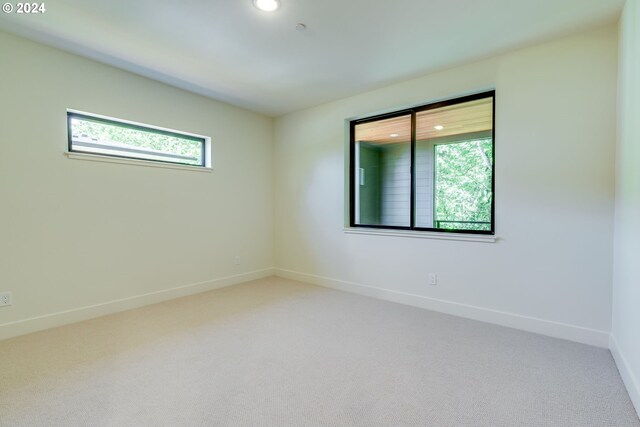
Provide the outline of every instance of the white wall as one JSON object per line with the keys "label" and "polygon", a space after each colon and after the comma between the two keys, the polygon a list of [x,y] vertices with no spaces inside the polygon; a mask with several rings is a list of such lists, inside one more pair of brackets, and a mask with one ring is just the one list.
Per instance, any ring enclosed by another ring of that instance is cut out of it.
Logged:
{"label": "white wall", "polygon": [[[447,70],[278,118],[275,127],[276,264],[279,274],[336,287],[607,347],[611,321],[611,297],[617,49],[617,29],[611,26]],[[496,88],[496,224],[498,243],[482,243],[353,234],[343,233],[345,205],[345,119],[488,89]],[[427,285],[428,272],[438,273],[439,286]]]}
{"label": "white wall", "polygon": [[[0,291],[13,291],[14,306],[0,308],[0,338],[36,329],[255,277],[241,274],[267,269],[273,266],[272,119],[218,102],[0,32]],[[65,109],[70,108],[211,136],[215,169],[209,173],[73,160],[63,156],[67,142]],[[201,282],[207,283],[135,299],[130,298]],[[61,315],[22,322],[26,319],[70,311]],[[129,298],[120,302],[86,309],[81,308]],[[233,256],[241,255],[241,266],[234,266]]]}
{"label": "white wall", "polygon": [[627,0],[620,23],[620,48],[618,123],[614,257],[613,314],[611,347],[621,374],[637,409],[640,415],[640,166],[640,0]]}

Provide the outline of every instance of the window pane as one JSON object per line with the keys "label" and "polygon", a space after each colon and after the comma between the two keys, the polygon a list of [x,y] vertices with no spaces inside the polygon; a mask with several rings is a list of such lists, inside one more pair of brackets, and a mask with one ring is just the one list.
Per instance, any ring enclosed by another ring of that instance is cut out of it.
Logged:
{"label": "window pane", "polygon": [[114,156],[191,165],[204,166],[204,139],[155,129],[114,122],[70,113],[71,151]]}
{"label": "window pane", "polygon": [[489,138],[468,141],[460,143],[436,145],[435,150],[436,163],[435,186],[435,228],[462,230],[491,230],[491,170],[490,161],[493,141]]}
{"label": "window pane", "polygon": [[358,124],[355,127],[355,165],[353,178],[355,194],[355,223],[359,225],[410,226],[410,218],[411,176],[410,172],[411,150],[411,114],[397,117]]}
{"label": "window pane", "polygon": [[415,227],[451,230],[467,230],[490,231],[491,227],[493,142],[492,137],[493,115],[493,101],[491,97],[422,111],[416,113],[416,136],[415,169],[416,190],[415,199]]}

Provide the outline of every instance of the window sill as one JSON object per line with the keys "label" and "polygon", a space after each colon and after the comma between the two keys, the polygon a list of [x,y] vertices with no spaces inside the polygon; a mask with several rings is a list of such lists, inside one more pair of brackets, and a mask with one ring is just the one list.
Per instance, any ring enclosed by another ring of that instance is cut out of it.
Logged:
{"label": "window sill", "polygon": [[352,227],[350,228],[345,228],[343,233],[350,234],[358,234],[371,235],[390,236],[401,237],[418,238],[444,240],[465,241],[485,243],[494,243],[499,239],[494,235],[468,234],[462,233],[424,232],[426,231],[395,230],[359,227]]}
{"label": "window sill", "polygon": [[191,166],[150,161],[133,159],[120,158],[95,154],[91,154],[71,152],[65,152],[64,155],[70,159],[104,162],[150,167],[185,170],[195,172],[201,172],[208,173],[212,172],[212,168],[210,167]]}

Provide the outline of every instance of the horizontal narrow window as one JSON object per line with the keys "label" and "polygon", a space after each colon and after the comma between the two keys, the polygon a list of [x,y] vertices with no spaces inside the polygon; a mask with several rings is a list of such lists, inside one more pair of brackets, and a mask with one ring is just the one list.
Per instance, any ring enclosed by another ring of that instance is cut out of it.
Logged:
{"label": "horizontal narrow window", "polygon": [[484,93],[421,106],[384,115],[351,121],[350,225],[354,227],[392,228],[428,231],[494,234],[494,102],[495,92]]}
{"label": "horizontal narrow window", "polygon": [[206,167],[211,162],[208,158],[208,138],[191,134],[144,125],[121,120],[68,111],[68,125],[69,151],[114,157],[195,166]]}

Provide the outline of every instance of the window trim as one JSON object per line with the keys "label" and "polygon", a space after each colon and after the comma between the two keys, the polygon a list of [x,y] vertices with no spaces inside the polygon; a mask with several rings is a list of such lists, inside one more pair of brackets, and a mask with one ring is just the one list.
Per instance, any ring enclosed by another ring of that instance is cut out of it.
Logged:
{"label": "window trim", "polygon": [[[68,157],[77,156],[87,157],[88,156],[107,159],[121,159],[123,163],[133,164],[149,162],[155,164],[175,167],[197,169],[211,169],[211,138],[207,136],[137,122],[71,109],[67,109],[67,153]],[[78,150],[73,148],[71,121],[73,118],[77,118],[101,123],[113,125],[124,128],[138,130],[196,141],[201,143],[201,156],[202,162],[196,165],[192,165],[184,163],[165,160],[148,159],[137,157],[112,154],[96,153]]]}
{"label": "window trim", "polygon": [[[353,229],[379,229],[433,233],[453,233],[458,234],[495,235],[495,108],[495,89],[491,90],[454,98],[447,99],[362,118],[349,120],[349,227]],[[491,221],[490,230],[454,230],[415,226],[415,156],[416,114],[420,112],[486,98],[492,98],[492,125],[491,134],[493,147],[491,155],[492,171],[491,183],[492,189],[491,212]],[[410,226],[371,225],[355,223],[356,205],[355,200],[356,191],[355,168],[355,125],[406,115],[411,115],[410,190]]]}

